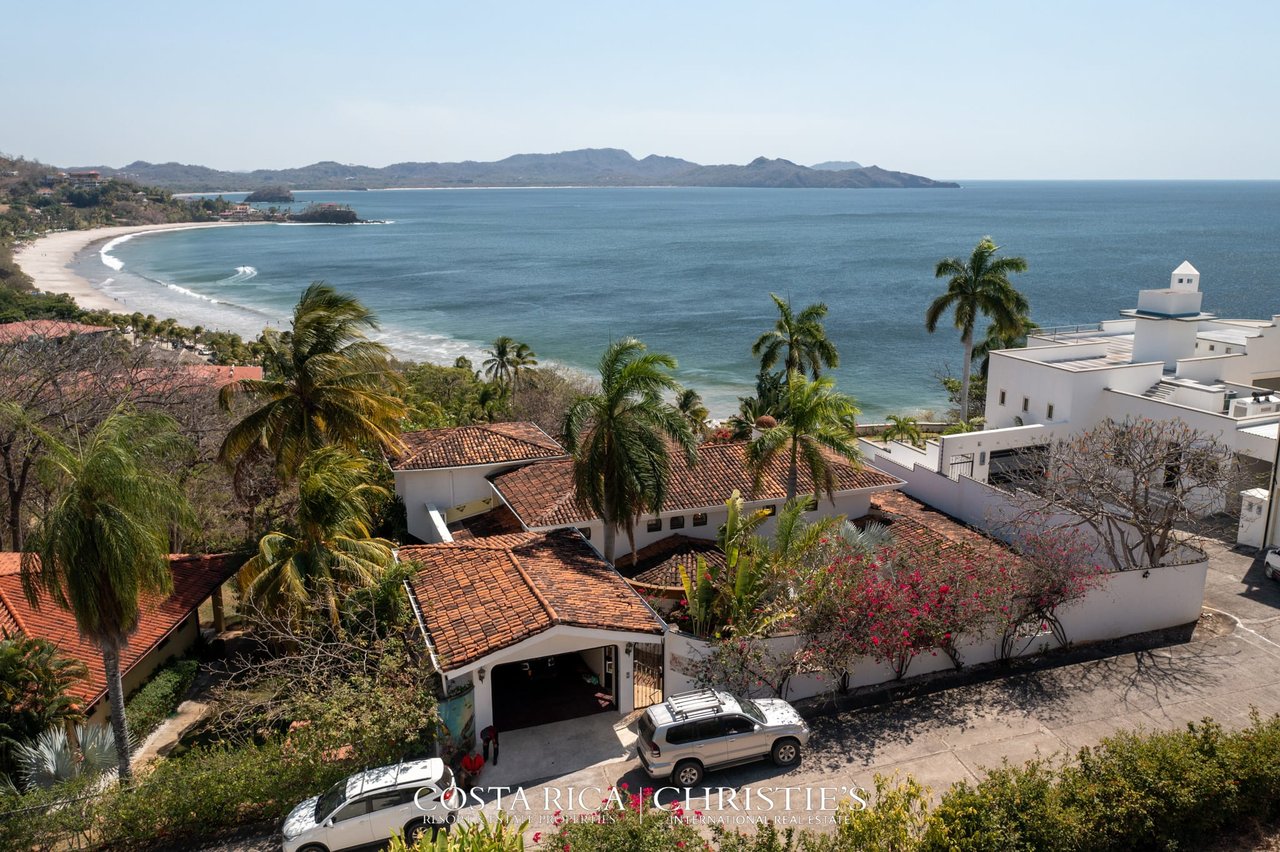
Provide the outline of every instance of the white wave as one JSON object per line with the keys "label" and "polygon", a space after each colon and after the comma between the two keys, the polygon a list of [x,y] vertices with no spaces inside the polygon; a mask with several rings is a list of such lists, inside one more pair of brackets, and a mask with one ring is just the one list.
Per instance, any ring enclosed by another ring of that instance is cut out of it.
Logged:
{"label": "white wave", "polygon": [[102,263],[115,271],[121,271],[124,267],[124,263],[110,253],[116,246],[133,238],[137,234],[127,234],[111,240],[102,246],[99,253]]}
{"label": "white wave", "polygon": [[233,274],[217,281],[216,284],[230,284],[239,283],[250,280],[258,275],[258,270],[252,266],[237,266]]}
{"label": "white wave", "polygon": [[184,287],[175,284],[162,282],[169,289],[184,295],[214,304],[220,304],[218,299],[201,294]]}

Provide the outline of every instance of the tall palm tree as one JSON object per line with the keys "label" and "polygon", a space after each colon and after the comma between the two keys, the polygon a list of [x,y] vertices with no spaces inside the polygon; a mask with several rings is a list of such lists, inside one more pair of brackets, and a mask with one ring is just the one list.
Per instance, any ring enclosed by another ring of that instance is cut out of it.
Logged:
{"label": "tall palm tree", "polygon": [[505,335],[497,338],[490,349],[484,351],[486,357],[481,364],[485,377],[503,387],[508,387],[512,377],[513,361],[518,343],[512,338]]}
{"label": "tall palm tree", "polygon": [[314,602],[323,604],[335,634],[340,629],[338,599],[341,591],[371,586],[394,561],[392,542],[372,537],[374,507],[390,497],[388,490],[374,482],[371,462],[336,447],[326,447],[310,455],[300,468],[296,535],[275,531],[261,537],[257,554],[242,567],[239,580],[244,597],[271,614],[298,615]]}
{"label": "tall palm tree", "polygon": [[667,492],[673,451],[681,453],[690,468],[696,461],[696,442],[688,423],[676,408],[664,401],[661,394],[680,389],[670,372],[676,368],[676,360],[667,354],[648,352],[643,343],[630,337],[611,343],[599,362],[601,387],[598,393],[576,399],[567,412],[563,429],[566,448],[573,457],[573,474],[578,500],[598,514],[604,524],[604,556],[613,562],[617,528],[625,526],[633,556],[635,551],[634,523],[642,513],[660,511]]}
{"label": "tall palm tree", "polygon": [[1003,329],[1017,328],[1019,318],[1029,314],[1029,305],[1026,299],[1009,281],[1009,274],[1027,271],[1027,261],[1021,257],[993,257],[999,248],[988,235],[979,241],[968,260],[954,257],[940,260],[935,269],[935,278],[948,278],[948,289],[931,303],[926,312],[926,329],[933,334],[941,317],[949,310],[954,310],[954,326],[961,330],[964,353],[962,372],[960,408],[963,417],[969,413],[970,382],[975,327],[978,316],[983,315],[991,319],[993,323]]}
{"label": "tall palm tree", "polygon": [[510,359],[510,381],[512,405],[514,406],[516,397],[521,381],[521,370],[539,365],[536,354],[527,344],[517,342]]}
{"label": "tall palm tree", "polygon": [[707,421],[710,415],[699,393],[691,388],[682,388],[676,396],[676,408],[689,425],[691,431],[697,439],[704,436],[708,429]]}
{"label": "tall palm tree", "polygon": [[800,464],[804,464],[812,479],[815,499],[823,492],[834,502],[833,454],[857,466],[861,457],[856,445],[855,418],[859,411],[853,398],[838,391],[830,378],[823,377],[810,381],[796,371],[788,377],[783,415],[776,424],[764,429],[748,446],[747,457],[758,486],[765,470],[780,457],[786,458],[788,500],[797,497]]}
{"label": "tall palm tree", "polygon": [[814,303],[795,314],[789,300],[784,300],[775,294],[770,294],[779,312],[775,327],[761,335],[752,346],[752,354],[760,358],[762,370],[770,370],[781,361],[786,374],[808,372],[816,379],[824,367],[834,368],[840,363],[837,349],[827,336],[823,322],[828,310],[826,303]]}
{"label": "tall palm tree", "polygon": [[257,443],[267,447],[285,479],[291,477],[309,454],[323,446],[336,445],[349,449],[378,448],[392,453],[400,447],[400,422],[409,413],[398,394],[404,382],[391,367],[386,346],[368,339],[364,332],[379,327],[373,313],[354,298],[318,281],[306,289],[295,308],[290,332],[266,331],[263,336],[268,377],[261,380],[242,379],[224,386],[220,397],[223,407],[230,411],[235,395],[242,394],[258,406],[229,431],[218,454],[221,461],[232,463]]}
{"label": "tall palm tree", "polygon": [[102,651],[121,779],[130,777],[130,748],[120,667],[121,652],[138,625],[140,597],[145,594],[165,594],[173,587],[169,563],[169,535],[173,525],[190,525],[192,511],[171,472],[189,448],[172,419],[164,415],[116,410],[91,433],[75,444],[67,444],[46,433],[41,436],[48,453],[42,461],[42,474],[53,490],[53,499],[22,559],[22,576],[25,592],[32,606],[39,606],[41,594],[73,613],[79,632]]}

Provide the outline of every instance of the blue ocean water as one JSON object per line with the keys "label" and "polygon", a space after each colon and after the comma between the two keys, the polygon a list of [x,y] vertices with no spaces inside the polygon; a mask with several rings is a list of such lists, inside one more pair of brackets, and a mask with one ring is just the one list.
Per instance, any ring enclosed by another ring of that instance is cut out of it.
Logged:
{"label": "blue ocean water", "polygon": [[894,412],[941,409],[944,403],[933,374],[960,365],[959,335],[948,327],[931,336],[923,329],[924,308],[943,289],[932,268],[943,255],[966,255],[983,234],[1028,260],[1030,269],[1014,281],[1030,298],[1033,318],[1043,326],[1098,321],[1134,304],[1139,288],[1167,286],[1169,272],[1186,258],[1201,270],[1206,309],[1222,316],[1269,316],[1280,309],[1280,182],[969,182],[960,190],[795,190],[696,188],[491,189],[298,194],[300,200],[351,203],[362,217],[388,223],[362,226],[267,225],[152,234],[122,242],[81,259],[79,269],[133,309],[251,335],[285,320],[302,287],[321,279],[359,296],[380,314],[384,340],[403,356],[448,363],[459,354],[475,357],[486,341],[505,333],[530,344],[542,358],[589,371],[609,339],[631,335],[678,357],[681,381],[700,390],[716,414],[728,413],[751,388],[755,369],[749,345],[776,318],[768,293],[788,295],[797,306],[822,299],[831,307],[827,330],[840,348],[839,384],[859,399],[867,419]]}

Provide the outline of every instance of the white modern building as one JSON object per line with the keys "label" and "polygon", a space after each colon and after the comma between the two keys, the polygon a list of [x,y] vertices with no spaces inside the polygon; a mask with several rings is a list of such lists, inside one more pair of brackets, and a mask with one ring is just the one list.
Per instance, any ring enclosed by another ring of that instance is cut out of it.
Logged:
{"label": "white modern building", "polygon": [[1160,420],[1179,419],[1198,431],[1212,435],[1245,458],[1255,460],[1259,471],[1269,471],[1275,458],[1280,419],[1280,314],[1267,319],[1223,319],[1203,311],[1199,271],[1186,261],[1172,272],[1168,287],[1140,290],[1136,308],[1122,311],[1121,318],[1084,326],[1042,329],[1029,336],[1027,348],[991,352],[984,431],[944,437],[921,452],[895,445],[887,454],[905,463],[925,463],[950,477],[969,476],[981,482],[999,482],[1005,470],[1017,465],[1019,452],[1057,437],[1088,430],[1109,418],[1143,417]]}

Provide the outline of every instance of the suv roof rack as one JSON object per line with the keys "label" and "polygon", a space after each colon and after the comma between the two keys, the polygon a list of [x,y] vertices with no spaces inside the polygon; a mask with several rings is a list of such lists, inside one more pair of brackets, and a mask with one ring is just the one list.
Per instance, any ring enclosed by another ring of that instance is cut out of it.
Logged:
{"label": "suv roof rack", "polygon": [[723,708],[723,704],[719,696],[714,690],[704,689],[671,697],[666,702],[674,719],[686,720],[698,716],[709,716],[719,714]]}

